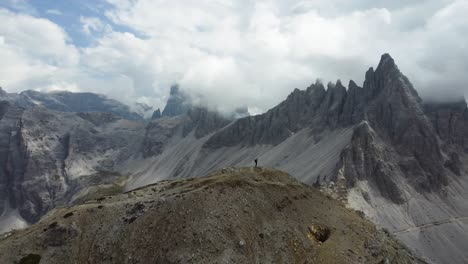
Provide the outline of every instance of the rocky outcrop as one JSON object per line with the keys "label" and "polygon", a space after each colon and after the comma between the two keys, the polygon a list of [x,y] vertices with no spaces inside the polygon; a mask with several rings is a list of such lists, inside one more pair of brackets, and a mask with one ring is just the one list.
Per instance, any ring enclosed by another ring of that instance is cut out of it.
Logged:
{"label": "rocky outcrop", "polygon": [[[18,210],[21,217],[30,223],[35,222],[44,214],[58,205],[69,202],[65,198],[74,195],[69,193],[71,184],[75,179],[103,171],[113,172],[118,170],[118,165],[136,153],[135,144],[141,145],[143,123],[127,121],[113,115],[104,113],[71,113],[55,112],[43,107],[35,107],[27,109],[22,108],[8,102],[2,102],[0,107],[2,116],[0,120],[0,186],[2,190],[0,198],[0,205],[5,205],[11,210]],[[83,189],[79,186],[73,186],[77,193]],[[94,184],[99,185],[100,181],[96,180]]]}
{"label": "rocky outcrop", "polygon": [[160,110],[158,107],[158,109],[154,111],[151,118],[152,120],[157,119],[162,117],[162,115]]}
{"label": "rocky outcrop", "polygon": [[186,95],[181,91],[179,86],[177,84],[170,87],[170,95],[165,108],[164,109],[162,113],[162,116],[168,117],[172,117],[180,115],[186,114],[191,107],[191,103],[187,95]]}
{"label": "rocky outcrop", "polygon": [[205,108],[197,107],[193,107],[184,115],[180,115],[172,118],[162,117],[157,119],[153,119],[146,127],[142,147],[142,154],[144,158],[156,156],[163,153],[164,149],[170,142],[172,138],[179,136],[183,138],[193,134],[194,139],[199,139],[217,131],[231,122],[232,121],[219,113]]}
{"label": "rocky outcrop", "polygon": [[349,83],[348,87],[346,100],[344,104],[342,114],[340,117],[340,123],[346,126],[357,124],[365,119],[365,111],[367,99],[364,89],[358,86],[352,79]]}
{"label": "rocky outcrop", "polygon": [[432,123],[438,135],[445,143],[466,153],[468,153],[468,107],[465,98],[461,97],[458,101],[450,103],[432,102],[424,102],[424,109],[426,114]]}
{"label": "rocky outcrop", "polygon": [[24,110],[4,101],[0,103],[0,113],[2,117],[0,120],[0,215],[6,213],[7,208],[17,206],[21,204],[21,199],[22,195],[21,188],[23,180],[25,167],[25,163],[28,157],[25,149],[24,142],[21,135],[22,124],[21,117]]}
{"label": "rocky outcrop", "polygon": [[[327,110],[329,106],[333,105],[334,96],[329,95],[333,93],[334,89],[326,90],[319,81],[304,91],[296,89],[289,95],[287,99],[266,113],[261,115],[245,117],[238,120],[215,135],[206,143],[206,147],[213,148],[225,146],[244,145],[267,144],[278,144],[299,130],[317,123],[316,129],[324,129],[324,118],[318,114]],[[328,100],[325,104],[323,102],[328,93]]]}
{"label": "rocky outcrop", "polygon": [[0,259],[6,263],[14,263],[26,259],[40,259],[41,263],[65,263],[72,259],[77,262],[108,263],[221,263],[225,262],[248,263],[382,263],[411,264],[424,263],[396,240],[382,231],[378,231],[372,223],[362,218],[355,212],[345,208],[338,202],[322,195],[319,191],[301,183],[284,173],[275,170],[245,168],[241,169],[226,168],[207,177],[172,181],[165,181],[120,195],[105,197],[75,207],[56,209],[39,223],[25,230],[15,232],[0,241]]}
{"label": "rocky outcrop", "polygon": [[[395,161],[395,157],[391,150],[379,137],[366,120],[355,128],[350,145],[341,153],[341,163],[338,167],[342,169],[335,177],[344,177],[347,182],[347,189],[355,188],[357,181],[366,181],[373,185],[378,192],[384,197],[395,203],[400,204],[405,202],[402,193],[397,184],[400,175],[404,175]],[[332,180],[336,182],[337,178]]]}
{"label": "rocky outcrop", "polygon": [[196,138],[201,138],[222,128],[231,122],[228,118],[224,117],[219,113],[215,111],[210,111],[208,108],[194,107],[187,112],[188,120],[184,123],[183,132],[183,136],[187,135],[193,131]]}
{"label": "rocky outcrop", "polygon": [[416,187],[426,190],[436,190],[448,183],[444,172],[442,155],[435,130],[424,113],[421,100],[410,82],[398,69],[390,55],[383,55],[380,63],[375,72],[371,69],[367,72],[364,88],[369,97],[369,105],[366,113],[367,119],[373,128],[378,132],[379,136],[389,144],[398,152],[400,159],[399,163],[403,171],[411,181],[416,183]]}
{"label": "rocky outcrop", "polygon": [[6,93],[5,89],[4,91],[2,87],[0,87],[0,98],[3,98],[1,99],[6,98],[8,97],[7,91]]}
{"label": "rocky outcrop", "polygon": [[143,142],[141,146],[141,152],[144,159],[149,157],[156,156],[162,153],[165,145],[169,143],[170,139],[176,135],[180,129],[186,117],[184,116],[179,116],[175,118],[162,118],[151,121],[145,128],[145,132]]}

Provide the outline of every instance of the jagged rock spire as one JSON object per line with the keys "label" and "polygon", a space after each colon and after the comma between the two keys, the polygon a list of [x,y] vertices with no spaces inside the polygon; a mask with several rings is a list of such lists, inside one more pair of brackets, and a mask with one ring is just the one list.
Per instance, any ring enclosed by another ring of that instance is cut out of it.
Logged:
{"label": "jagged rock spire", "polygon": [[162,116],[166,116],[171,117],[186,114],[191,107],[191,104],[189,99],[188,96],[181,91],[179,85],[175,84],[176,85],[171,86],[170,92],[170,96],[164,109],[162,113]]}
{"label": "jagged rock spire", "polygon": [[151,119],[154,119],[152,120],[157,119],[162,117],[162,115],[160,109],[159,108],[153,112]]}

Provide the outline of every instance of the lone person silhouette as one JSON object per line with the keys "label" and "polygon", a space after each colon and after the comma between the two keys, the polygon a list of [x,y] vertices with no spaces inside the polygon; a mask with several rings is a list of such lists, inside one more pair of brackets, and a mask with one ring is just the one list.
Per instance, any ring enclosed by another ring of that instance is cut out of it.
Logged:
{"label": "lone person silhouette", "polygon": [[258,160],[259,159],[256,159],[254,160],[255,164],[255,168],[257,168]]}

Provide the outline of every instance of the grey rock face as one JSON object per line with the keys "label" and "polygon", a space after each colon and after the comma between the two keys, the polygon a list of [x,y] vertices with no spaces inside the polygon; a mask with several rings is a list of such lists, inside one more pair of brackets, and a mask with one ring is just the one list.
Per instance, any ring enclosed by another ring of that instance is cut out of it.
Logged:
{"label": "grey rock face", "polygon": [[146,127],[142,147],[142,156],[145,158],[159,155],[164,152],[164,147],[170,143],[171,138],[178,136],[184,138],[193,133],[194,138],[197,139],[204,137],[220,129],[230,123],[230,119],[223,117],[220,113],[211,111],[206,108],[194,107],[189,110],[186,115],[180,115],[172,118],[164,117],[152,120]]}
{"label": "grey rock face", "polygon": [[341,84],[341,81],[336,81],[338,82],[334,85],[330,83],[328,86],[327,92],[323,103],[321,104],[320,115],[325,118],[325,124],[331,128],[334,128],[338,126],[339,121],[340,117],[343,112],[343,110],[347,94],[346,88]]}
{"label": "grey rock face", "polygon": [[181,116],[173,118],[162,118],[153,120],[147,125],[145,129],[145,133],[141,150],[142,156],[145,158],[158,155],[162,153],[164,149],[164,147],[174,135],[176,135],[183,122],[186,117],[184,116]]}
{"label": "grey rock face", "polygon": [[186,114],[191,107],[190,101],[189,100],[187,96],[181,92],[179,86],[177,85],[173,85],[170,90],[170,96],[167,102],[167,104],[162,113],[163,116],[170,117]]}
{"label": "grey rock face", "polygon": [[451,103],[446,103],[428,102],[424,104],[424,109],[426,114],[432,123],[438,135],[446,144],[458,149],[468,154],[468,109],[467,104],[464,98],[460,98],[459,101]]}
{"label": "grey rock face", "polygon": [[223,116],[217,112],[210,111],[205,108],[196,107],[189,110],[187,114],[189,120],[184,124],[183,133],[184,136],[188,135],[193,130],[196,138],[200,138],[209,134],[225,126],[231,122],[231,121]]}
{"label": "grey rock face", "polygon": [[[348,91],[339,81],[335,84],[329,84],[326,91],[321,83],[314,84],[305,91],[296,89],[286,100],[263,115],[239,119],[228,127],[219,132],[207,141],[205,148],[215,148],[223,146],[267,144],[279,144],[298,131],[305,128],[311,128],[315,134],[319,134],[323,132],[358,124],[363,121],[367,121],[370,127],[375,131],[379,138],[388,149],[398,153],[392,161],[399,169],[418,189],[431,190],[436,190],[447,184],[444,168],[444,160],[437,139],[437,135],[432,125],[424,114],[422,102],[413,86],[399,70],[390,55],[384,54],[376,70],[371,69],[367,72],[363,88],[359,87],[351,80]],[[391,177],[392,170],[382,170],[380,178]],[[401,201],[398,195],[390,199],[396,201]],[[357,130],[357,136],[364,135]]]}
{"label": "grey rock face", "polygon": [[19,106],[25,108],[30,108],[39,105],[46,107],[50,109],[65,112],[104,112],[113,114],[129,120],[139,120],[143,118],[136,113],[132,112],[129,107],[117,101],[98,94],[90,93],[55,92],[45,93],[30,90],[19,93],[14,99]]}
{"label": "grey rock face", "polygon": [[383,55],[380,63],[375,72],[370,70],[367,74],[364,88],[370,98],[366,112],[367,119],[373,128],[378,132],[379,136],[395,149],[399,153],[400,163],[404,173],[409,169],[408,178],[420,188],[427,190],[435,190],[447,184],[443,166],[443,159],[435,130],[424,113],[421,100],[409,80],[399,71],[392,58],[388,55]]}
{"label": "grey rock face", "polygon": [[6,91],[2,89],[4,88],[0,87],[0,98],[4,98],[9,96],[8,95]]}
{"label": "grey rock face", "polygon": [[426,114],[433,125],[437,134],[443,143],[442,147],[447,156],[444,166],[456,175],[460,177],[463,173],[463,163],[461,160],[463,155],[468,153],[468,106],[463,96],[460,100],[452,103],[446,103],[428,102],[424,104],[424,109]]}
{"label": "grey rock face", "polygon": [[405,202],[396,182],[398,179],[395,174],[402,175],[403,173],[397,165],[392,162],[395,158],[389,148],[379,138],[375,131],[370,127],[368,122],[364,121],[355,128],[351,143],[341,154],[343,164],[338,165],[346,172],[345,177],[349,188],[355,187],[356,182],[360,180],[365,180],[373,184],[381,195],[395,203],[400,204]]}
{"label": "grey rock face", "polygon": [[349,83],[348,87],[346,100],[343,109],[342,114],[340,118],[340,123],[346,126],[348,126],[359,123],[360,121],[365,119],[364,111],[366,106],[366,99],[365,90],[357,85],[352,79]]}
{"label": "grey rock face", "polygon": [[1,116],[0,125],[0,199],[0,211],[2,214],[8,205],[15,206],[17,205],[17,199],[15,198],[21,197],[21,187],[27,153],[25,151],[23,141],[20,133],[22,125],[20,118],[23,112],[23,109],[11,105],[10,103],[4,101],[0,103],[0,112]]}
{"label": "grey rock face", "polygon": [[[43,107],[35,107],[28,109],[21,108],[8,102],[1,102],[0,107],[1,116],[0,123],[0,186],[2,190],[0,198],[0,205],[5,205],[18,210],[21,216],[28,222],[35,222],[45,213],[56,206],[68,202],[64,200],[70,190],[71,182],[80,177],[84,177],[99,171],[118,171],[117,165],[128,159],[136,152],[135,147],[141,145],[143,123],[124,120],[111,114],[101,113],[71,113],[55,112]],[[75,191],[81,191],[80,186],[74,186]]]}
{"label": "grey rock face", "polygon": [[[289,95],[287,99],[266,113],[261,115],[245,117],[238,120],[212,137],[207,142],[205,146],[211,148],[225,146],[265,144],[278,144],[296,132],[301,129],[315,124],[317,129],[322,130],[326,125],[327,117],[318,114],[328,111],[329,107],[335,106],[334,101],[335,97],[330,94],[337,93],[332,89],[326,91],[322,84],[318,82],[304,91],[296,89]],[[328,101],[324,102],[324,98],[328,95]]]}
{"label": "grey rock face", "polygon": [[158,108],[157,110],[153,112],[151,119],[157,119],[161,117],[162,117],[162,115],[160,109]]}

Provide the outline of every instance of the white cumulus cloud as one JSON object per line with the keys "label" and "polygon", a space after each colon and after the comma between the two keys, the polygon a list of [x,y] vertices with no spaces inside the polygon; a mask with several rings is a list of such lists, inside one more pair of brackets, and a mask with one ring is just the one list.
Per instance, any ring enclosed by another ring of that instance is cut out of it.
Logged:
{"label": "white cumulus cloud", "polygon": [[424,98],[447,100],[466,93],[468,62],[465,50],[468,45],[468,25],[465,17],[468,10],[468,2],[463,0],[386,1],[358,0],[354,1],[342,0],[318,1],[314,0],[272,1],[234,0],[167,1],[141,0],[106,0],[111,7],[104,11],[105,18],[83,16],[79,18],[83,32],[92,40],[88,46],[79,49],[61,27],[48,20],[24,14],[0,10],[0,20],[5,22],[0,29],[0,84],[11,90],[30,89],[57,89],[61,85],[70,89],[103,93],[130,104],[137,101],[163,108],[171,84],[178,83],[198,101],[226,110],[244,106],[263,112],[281,101],[295,88],[304,88],[319,78],[326,82],[340,79],[345,83],[351,79],[362,83],[366,69],[377,64],[381,54],[390,53]]}

